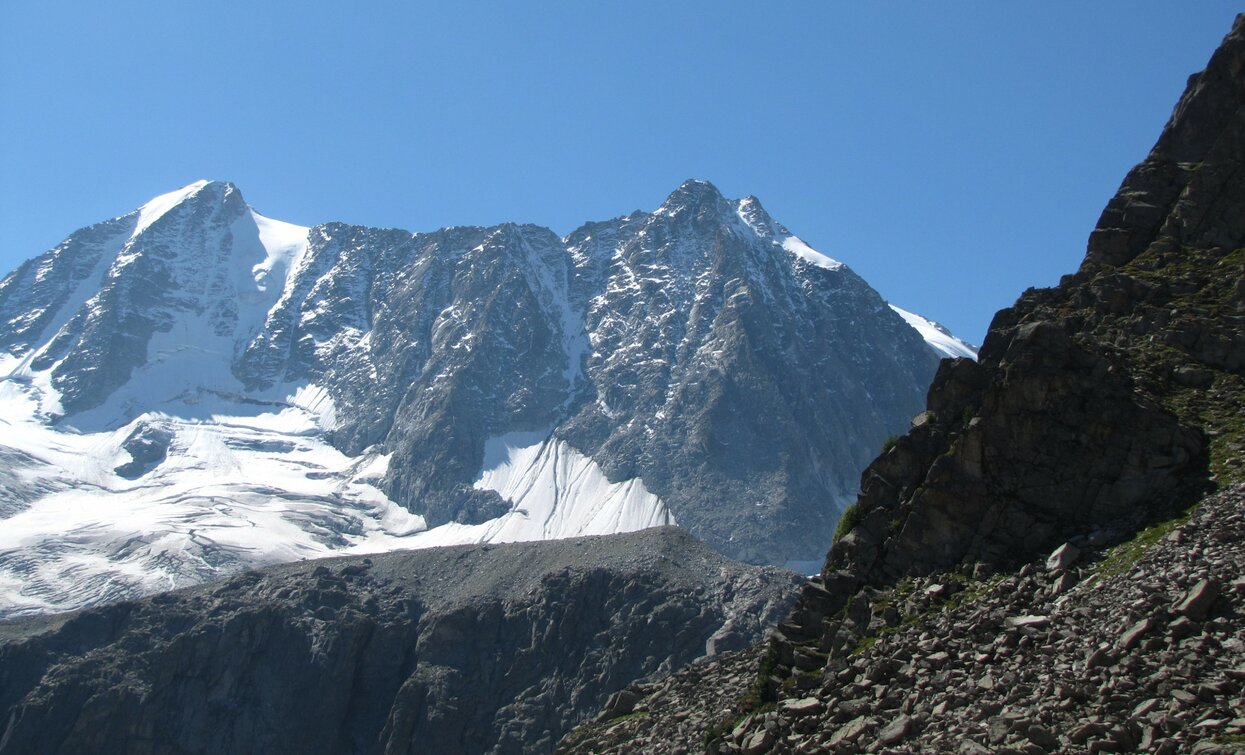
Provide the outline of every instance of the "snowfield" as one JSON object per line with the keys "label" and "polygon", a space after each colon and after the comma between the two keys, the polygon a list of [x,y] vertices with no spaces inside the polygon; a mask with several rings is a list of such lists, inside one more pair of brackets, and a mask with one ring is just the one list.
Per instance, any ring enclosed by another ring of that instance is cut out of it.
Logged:
{"label": "snowfield", "polygon": [[[485,464],[475,487],[494,490],[513,505],[507,514],[479,525],[446,524],[429,530],[423,518],[394,503],[377,488],[389,459],[371,449],[353,458],[334,449],[322,436],[334,413],[331,400],[316,386],[302,386],[269,400],[269,411],[247,414],[244,407],[219,398],[211,408],[196,404],[191,418],[149,411],[114,431],[81,432],[49,426],[39,407],[48,403],[35,381],[9,377],[0,380],[0,496],[0,617],[75,609],[190,585],[256,566],[328,556],[461,544],[509,542],[623,532],[676,523],[668,510],[638,479],[611,484],[593,461],[543,433],[514,433],[488,441]],[[142,431],[165,439],[164,457],[134,480],[123,473],[135,457],[124,447],[127,439]]]}

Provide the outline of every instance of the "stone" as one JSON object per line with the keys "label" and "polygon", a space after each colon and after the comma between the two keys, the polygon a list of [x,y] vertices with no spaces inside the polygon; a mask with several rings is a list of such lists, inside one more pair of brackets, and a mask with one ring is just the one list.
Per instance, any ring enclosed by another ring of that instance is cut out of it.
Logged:
{"label": "stone", "polygon": [[1196,583],[1174,607],[1175,611],[1191,619],[1200,621],[1205,618],[1219,595],[1221,588],[1221,583],[1215,579],[1204,579]]}
{"label": "stone", "polygon": [[1168,630],[1169,634],[1176,639],[1181,639],[1192,635],[1196,633],[1197,629],[1196,625],[1186,616],[1180,616],[1169,623]]}
{"label": "stone", "polygon": [[769,731],[763,729],[752,734],[747,740],[743,746],[742,751],[745,755],[762,755],[768,752],[775,741],[773,734]]}
{"label": "stone", "polygon": [[606,721],[632,713],[640,696],[632,689],[623,689],[610,696],[605,705],[599,719]]}
{"label": "stone", "polygon": [[1068,572],[1063,572],[1051,586],[1051,594],[1057,596],[1066,592],[1077,584],[1077,580],[1075,576]]}
{"label": "stone", "polygon": [[882,729],[879,734],[878,739],[881,744],[885,746],[890,746],[895,744],[904,739],[907,735],[912,724],[912,719],[906,715],[900,715],[884,727]]}
{"label": "stone", "polygon": [[1021,616],[1008,617],[1005,622],[1006,626],[1017,628],[1025,627],[1034,628],[1038,628],[1045,627],[1049,622],[1049,617],[1045,615],[1019,615]]}
{"label": "stone", "polygon": [[1045,752],[1051,752],[1056,750],[1059,746],[1059,741],[1055,734],[1048,729],[1038,724],[1030,724],[1024,734],[1033,744],[1039,747]]}
{"label": "stone", "polygon": [[869,723],[867,717],[861,716],[850,721],[837,729],[831,737],[828,743],[832,746],[854,742],[868,727]]}
{"label": "stone", "polygon": [[1086,666],[1087,670],[1111,665],[1113,662],[1113,658],[1109,650],[1104,647],[1098,647],[1089,655],[1086,661]]}
{"label": "stone", "polygon": [[1081,745],[1086,743],[1091,737],[1098,737],[1107,733],[1108,728],[1097,722],[1088,722],[1072,730],[1069,735],[1069,739],[1075,744]]}
{"label": "stone", "polygon": [[1090,740],[1087,744],[1088,752],[1092,755],[1099,753],[1115,753],[1123,751],[1123,747],[1119,743],[1112,739],[1108,738],[1096,739]]}
{"label": "stone", "polygon": [[1213,383],[1214,375],[1211,371],[1193,366],[1183,366],[1173,370],[1173,379],[1178,383],[1187,387],[1200,388],[1207,388]]}
{"label": "stone", "polygon": [[997,716],[990,719],[987,723],[987,736],[992,744],[1000,744],[1005,741],[1012,730],[1013,726],[1013,722],[1007,718],[1001,716]]}
{"label": "stone", "polygon": [[791,716],[800,717],[817,714],[823,711],[825,707],[821,701],[815,697],[806,697],[800,699],[792,700],[785,702],[780,706],[780,710],[784,713]]}
{"label": "stone", "polygon": [[1046,569],[1051,572],[1066,570],[1079,559],[1081,552],[1079,548],[1069,543],[1065,543],[1050,554],[1046,561]]}
{"label": "stone", "polygon": [[1121,650],[1126,652],[1134,648],[1144,636],[1148,632],[1153,628],[1154,623],[1151,618],[1147,617],[1134,624],[1121,635],[1117,643],[1117,647]]}

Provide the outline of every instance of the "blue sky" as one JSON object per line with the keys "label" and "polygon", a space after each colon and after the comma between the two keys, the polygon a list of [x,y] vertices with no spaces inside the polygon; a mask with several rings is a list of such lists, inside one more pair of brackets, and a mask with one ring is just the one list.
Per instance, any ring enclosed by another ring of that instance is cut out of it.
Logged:
{"label": "blue sky", "polygon": [[566,234],[582,222],[655,207],[686,177],[711,179],[728,196],[756,195],[774,216],[817,248],[851,265],[889,300],[947,324],[961,336],[979,343],[993,313],[1029,286],[1051,285],[1080,262],[1088,233],[1125,173],[1152,145],[1191,73],[1201,69],[1237,12],[1228,2],[1101,1],[1029,3],[484,2],[408,3],[303,3],[61,2],[0,3],[0,269],[8,270],[84,225],[121,214],[152,197],[204,177],[234,181],[255,208],[272,217],[308,225],[333,220],[422,231],[446,225],[533,222]]}

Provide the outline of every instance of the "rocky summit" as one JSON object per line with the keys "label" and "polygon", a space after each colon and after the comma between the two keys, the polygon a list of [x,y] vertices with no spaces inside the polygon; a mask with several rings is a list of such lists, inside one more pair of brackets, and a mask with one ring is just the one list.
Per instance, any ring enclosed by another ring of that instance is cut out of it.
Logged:
{"label": "rocky summit", "polygon": [[[1084,263],[1055,288],[1029,291],[995,317],[977,361],[944,360],[912,429],[869,465],[821,573],[806,583],[796,607],[752,661],[701,665],[634,700],[647,722],[603,721],[575,732],[563,745],[574,752],[632,751],[626,738],[646,736],[644,751],[669,752],[707,747],[712,752],[1235,752],[1245,748],[1243,488],[1245,469],[1245,102],[1245,17],[1240,17],[1203,72],[1194,75],[1152,152],[1126,178],[1091,234]],[[727,691],[702,700],[704,688]]]}
{"label": "rocky summit", "polygon": [[508,753],[549,752],[560,736],[633,680],[668,673],[696,658],[749,646],[791,606],[797,575],[772,567],[748,567],[729,561],[675,527],[629,534],[521,544],[449,547],[285,565],[194,588],[67,614],[0,622],[0,753],[167,752],[232,753]]}

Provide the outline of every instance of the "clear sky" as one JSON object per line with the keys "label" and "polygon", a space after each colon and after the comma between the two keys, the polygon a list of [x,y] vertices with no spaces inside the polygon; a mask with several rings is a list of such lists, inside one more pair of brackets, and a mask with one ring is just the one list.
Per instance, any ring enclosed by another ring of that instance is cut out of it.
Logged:
{"label": "clear sky", "polygon": [[84,225],[122,214],[154,196],[202,178],[231,180],[264,215],[307,225],[334,220],[420,231],[450,225],[533,222],[565,234],[583,222],[655,207],[685,178],[708,178],[730,197],[757,195],[770,213],[815,247],[849,264],[892,302],[940,321],[978,343],[992,315],[1029,286],[1051,285],[1077,266],[1098,213],[1126,173],[1152,146],[1191,73],[1201,69],[1237,11],[1223,1],[1084,0],[1040,3],[960,2],[405,2],[81,2],[9,0],[0,3],[0,269],[7,271]]}

